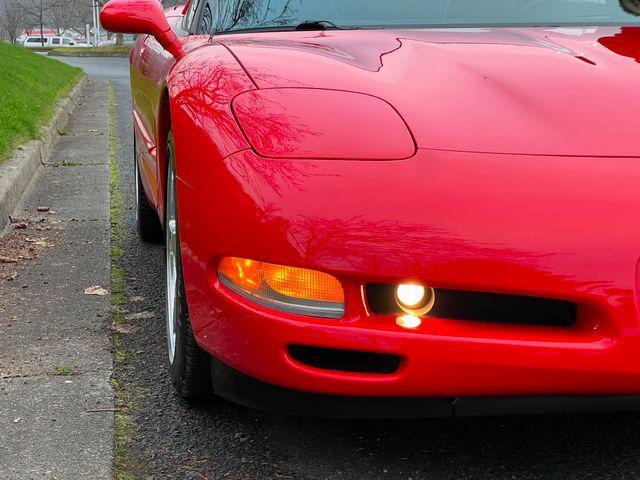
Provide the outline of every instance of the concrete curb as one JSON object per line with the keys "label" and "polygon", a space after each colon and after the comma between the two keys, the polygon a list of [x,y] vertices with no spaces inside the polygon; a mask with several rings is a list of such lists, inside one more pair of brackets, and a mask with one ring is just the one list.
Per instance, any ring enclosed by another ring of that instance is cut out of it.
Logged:
{"label": "concrete curb", "polygon": [[25,193],[34,175],[42,164],[46,163],[53,149],[58,142],[72,112],[87,84],[87,76],[84,74],[69,94],[58,102],[58,106],[51,121],[41,129],[42,135],[39,140],[33,140],[21,146],[0,165],[0,233],[8,225],[10,216]]}

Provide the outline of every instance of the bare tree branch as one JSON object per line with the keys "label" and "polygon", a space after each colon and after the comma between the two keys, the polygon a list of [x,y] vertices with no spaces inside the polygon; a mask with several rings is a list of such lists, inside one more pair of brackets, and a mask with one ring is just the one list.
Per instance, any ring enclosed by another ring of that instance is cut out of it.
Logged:
{"label": "bare tree branch", "polygon": [[17,0],[6,0],[1,12],[0,23],[0,27],[4,35],[6,35],[11,43],[15,43],[20,31],[24,28],[24,19],[22,7]]}

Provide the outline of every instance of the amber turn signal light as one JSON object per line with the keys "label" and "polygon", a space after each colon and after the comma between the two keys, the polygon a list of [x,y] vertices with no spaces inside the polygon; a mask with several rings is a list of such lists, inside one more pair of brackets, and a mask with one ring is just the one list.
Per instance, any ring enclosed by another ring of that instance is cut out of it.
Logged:
{"label": "amber turn signal light", "polygon": [[328,318],[340,318],[344,313],[344,291],[339,281],[334,277],[326,273],[302,268],[274,264],[235,257],[226,257],[221,260],[218,270],[218,276],[222,284],[239,294],[261,305],[278,310],[304,315]]}

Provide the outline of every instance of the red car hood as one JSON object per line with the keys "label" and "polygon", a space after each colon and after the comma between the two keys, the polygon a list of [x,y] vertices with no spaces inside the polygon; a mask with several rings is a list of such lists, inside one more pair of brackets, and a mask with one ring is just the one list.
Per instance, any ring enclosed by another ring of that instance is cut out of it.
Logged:
{"label": "red car hood", "polygon": [[640,95],[637,90],[640,79],[640,28],[599,27],[587,28],[429,29],[267,33],[219,37],[234,53],[259,87],[304,87],[349,90],[378,96],[393,105],[407,122],[420,148],[476,152],[549,155],[640,157]]}

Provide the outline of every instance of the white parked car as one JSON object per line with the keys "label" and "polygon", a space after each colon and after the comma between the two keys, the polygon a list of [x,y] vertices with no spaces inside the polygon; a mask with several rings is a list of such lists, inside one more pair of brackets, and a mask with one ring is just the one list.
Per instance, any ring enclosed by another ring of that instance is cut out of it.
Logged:
{"label": "white parked car", "polygon": [[42,37],[35,35],[37,36],[29,36],[25,39],[23,43],[25,47],[35,48],[42,47],[44,42],[44,47],[73,47],[77,46],[77,45],[73,38],[60,36],[45,36],[43,41]]}

